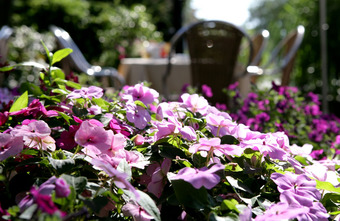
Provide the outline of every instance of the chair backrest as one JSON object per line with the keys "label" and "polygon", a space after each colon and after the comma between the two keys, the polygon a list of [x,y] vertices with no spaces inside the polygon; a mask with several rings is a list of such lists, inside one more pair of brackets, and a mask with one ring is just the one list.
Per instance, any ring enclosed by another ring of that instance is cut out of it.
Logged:
{"label": "chair backrest", "polygon": [[72,68],[76,69],[78,71],[82,72],[87,73],[88,69],[91,69],[92,65],[88,63],[88,62],[80,50],[71,37],[68,32],[61,28],[53,25],[52,26],[51,24],[50,29],[56,37],[58,45],[61,48],[70,48],[74,51],[67,57],[66,57],[64,61],[68,61]]}
{"label": "chair backrest", "polygon": [[275,65],[278,67],[273,69],[272,73],[278,72],[282,72],[281,83],[282,86],[286,86],[289,84],[290,78],[297,52],[302,43],[305,31],[304,26],[300,25],[292,31],[283,39],[279,43],[272,51],[270,60],[264,65],[264,69],[267,69],[271,65]]}
{"label": "chair backrest", "polygon": [[263,52],[267,45],[269,37],[269,31],[264,29],[253,36],[251,39],[253,46],[253,54],[251,62],[251,65],[257,66],[261,63]]}
{"label": "chair backrest", "polygon": [[193,86],[196,86],[199,90],[203,84],[205,84],[212,88],[213,97],[208,99],[213,105],[217,102],[222,103],[227,103],[227,96],[222,92],[223,88],[227,88],[235,79],[235,71],[240,50],[243,39],[245,39],[250,46],[249,48],[249,59],[247,59],[245,67],[236,71],[242,75],[246,75],[246,67],[250,64],[253,51],[252,43],[248,35],[240,28],[228,22],[212,20],[213,21],[202,21],[188,25],[180,29],[171,40],[171,46],[168,59],[169,63],[167,70],[163,78],[164,94],[167,95],[166,80],[170,73],[171,63],[171,57],[181,39],[185,39],[187,44],[191,62],[191,77]]}
{"label": "chair backrest", "polygon": [[7,58],[8,46],[8,40],[9,38],[12,34],[13,33],[13,29],[5,25],[0,30],[0,63],[1,63],[5,62]]}

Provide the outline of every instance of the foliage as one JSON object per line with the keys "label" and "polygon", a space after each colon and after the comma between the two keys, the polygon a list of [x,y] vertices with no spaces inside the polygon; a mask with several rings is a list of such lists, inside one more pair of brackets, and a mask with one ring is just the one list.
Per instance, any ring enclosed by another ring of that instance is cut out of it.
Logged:
{"label": "foliage", "polygon": [[325,155],[332,156],[336,150],[329,148],[336,138],[340,131],[340,118],[332,114],[325,114],[320,109],[320,102],[317,94],[310,92],[304,97],[297,87],[278,86],[272,81],[272,88],[268,89],[259,89],[253,84],[252,92],[242,99],[237,90],[229,93],[229,95],[233,101],[229,113],[237,122],[242,123],[257,131],[266,132],[282,131],[289,137],[291,144],[296,144],[301,146],[305,144],[311,144],[316,152],[325,151],[318,154],[317,158],[323,158]]}
{"label": "foliage", "polygon": [[[313,92],[320,95],[322,90],[321,63],[320,28],[320,1],[294,0],[284,0],[274,1],[262,0],[255,3],[250,10],[250,16],[256,25],[255,29],[260,30],[264,28],[270,31],[270,38],[267,52],[268,56],[271,50],[287,33],[295,28],[300,24],[304,25],[306,30],[303,42],[298,52],[295,68],[291,77],[292,84],[300,88],[301,92],[305,94],[309,92]],[[338,92],[339,84],[339,66],[338,57],[339,45],[337,41],[339,31],[336,22],[339,9],[339,3],[335,0],[326,1],[327,13],[326,11],[327,34],[328,82],[329,89],[327,98],[330,102],[330,108],[332,113],[337,113],[340,97]]]}
{"label": "foliage", "polygon": [[20,26],[24,25],[29,26],[39,32],[47,32],[49,25],[53,24],[59,26],[68,31],[71,36],[90,63],[97,64],[103,66],[110,66],[117,67],[120,58],[124,56],[134,57],[139,55],[135,49],[134,40],[151,40],[160,41],[163,37],[156,29],[149,14],[146,11],[145,6],[136,4],[136,5],[129,7],[110,1],[89,1],[77,0],[73,1],[57,0],[36,0],[24,1],[16,0],[12,2],[11,11],[11,20],[10,26]]}
{"label": "foliage", "polygon": [[[72,52],[68,48],[52,54],[44,44],[48,64],[40,73],[41,82],[39,86],[27,83],[25,92],[4,106],[0,115],[0,214],[2,219],[9,220],[166,220],[275,220],[289,219],[306,220],[319,220],[338,219],[339,193],[338,157],[317,161],[310,157],[310,149],[290,144],[288,138],[284,133],[272,131],[267,133],[250,130],[246,125],[236,122],[229,114],[209,105],[206,99],[196,94],[183,93],[179,102],[162,102],[158,92],[141,84],[126,87],[111,99],[107,99],[101,88],[95,86],[83,87],[79,84],[66,80],[63,71],[52,66]],[[22,65],[5,66],[0,71],[7,71]],[[339,146],[340,137],[332,143]]]}

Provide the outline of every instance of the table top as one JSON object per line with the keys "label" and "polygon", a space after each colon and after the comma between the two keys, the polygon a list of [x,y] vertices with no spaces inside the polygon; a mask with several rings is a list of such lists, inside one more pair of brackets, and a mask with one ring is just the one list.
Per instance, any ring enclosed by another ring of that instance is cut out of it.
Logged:
{"label": "table top", "polygon": [[[166,65],[168,62],[168,58],[123,58],[120,63],[124,65]],[[175,55],[174,55],[171,61],[173,65],[189,65],[190,63],[190,59],[188,55],[184,54],[177,54]]]}

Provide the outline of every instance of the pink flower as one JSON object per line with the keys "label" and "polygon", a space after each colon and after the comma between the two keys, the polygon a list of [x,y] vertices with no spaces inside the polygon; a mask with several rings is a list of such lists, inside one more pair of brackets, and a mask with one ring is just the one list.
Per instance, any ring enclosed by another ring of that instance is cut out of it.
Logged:
{"label": "pink flower", "polygon": [[132,186],[130,182],[127,181],[128,175],[124,173],[120,172],[114,168],[111,164],[106,161],[101,160],[97,159],[92,159],[91,162],[91,164],[104,171],[109,177],[113,178],[113,180],[115,184],[118,188],[126,189],[130,191],[135,195],[137,200],[140,198],[139,194],[136,190],[135,187]]}
{"label": "pink flower", "polygon": [[94,124],[89,121],[83,121],[79,128],[75,134],[75,139],[76,143],[84,147],[83,152],[89,154],[100,154],[102,150],[106,150],[110,149],[111,145],[111,140],[108,139],[108,133],[104,128]]}
{"label": "pink flower", "polygon": [[206,115],[207,126],[214,136],[219,136],[230,135],[231,133],[237,125],[234,121],[233,123],[229,115],[226,116],[214,114],[215,113],[210,113]]}
{"label": "pink flower", "polygon": [[69,185],[65,182],[65,180],[61,178],[57,178],[55,182],[55,187],[56,197],[67,197],[71,192]]}
{"label": "pink flower", "polygon": [[123,100],[128,101],[133,101],[131,102],[138,100],[142,101],[146,106],[155,102],[158,103],[158,101],[159,93],[153,89],[149,88],[145,86],[141,83],[142,84],[137,84],[134,86],[130,87],[126,89],[126,93],[122,95]]}
{"label": "pink flower", "polygon": [[307,213],[309,209],[305,207],[293,206],[291,206],[287,203],[283,202],[279,202],[279,203],[273,205],[268,209],[265,211],[263,215],[258,215],[255,219],[255,221],[266,221],[268,220],[273,221],[277,221],[293,219],[297,217],[302,214]]}
{"label": "pink flower", "polygon": [[23,138],[21,137],[15,137],[9,134],[1,133],[0,134],[0,161],[2,161],[12,156],[15,156],[20,153],[23,149]]}
{"label": "pink flower", "polygon": [[65,150],[70,150],[77,146],[77,143],[76,143],[74,138],[76,133],[80,126],[81,125],[70,125],[70,126],[68,131],[64,131],[60,134],[60,138],[56,141],[58,147]]}
{"label": "pink flower", "polygon": [[67,98],[71,99],[84,98],[92,99],[93,98],[101,98],[103,95],[103,89],[99,87],[95,86],[90,86],[89,88],[85,87],[83,87],[80,89],[75,90],[71,92],[71,93],[67,95]]}
{"label": "pink flower", "polygon": [[271,175],[271,179],[277,184],[277,187],[280,193],[284,192],[285,191],[289,191],[297,195],[310,198],[310,202],[311,202],[315,200],[320,200],[321,196],[320,192],[316,189],[316,181],[309,178],[307,175],[303,174],[300,175],[294,174],[290,172],[286,172],[285,174],[278,173],[274,173]]}
{"label": "pink flower", "polygon": [[35,118],[37,118],[43,115],[44,116],[50,117],[57,116],[58,114],[58,112],[51,110],[47,111],[46,109],[37,98],[30,103],[28,107],[24,108],[21,110],[9,113],[9,115],[13,116],[20,115],[28,116],[31,115]]}
{"label": "pink flower", "polygon": [[139,129],[144,129],[147,125],[147,123],[151,121],[151,117],[149,113],[145,108],[140,106],[133,103],[129,103],[126,107],[126,117],[129,122],[134,123],[135,126]]}
{"label": "pink flower", "polygon": [[154,217],[150,215],[140,206],[134,201],[132,201],[126,204],[122,207],[122,211],[125,216],[132,216],[134,221],[148,221],[154,219]]}
{"label": "pink flower", "polygon": [[174,180],[183,180],[193,185],[194,188],[199,189],[203,186],[208,189],[212,189],[215,186],[220,182],[220,176],[214,173],[218,172],[216,171],[224,170],[225,166],[221,164],[215,164],[210,168],[204,167],[199,169],[186,167],[180,170],[177,175],[175,175],[169,179]]}
{"label": "pink flower", "polygon": [[202,94],[207,97],[212,97],[213,95],[213,94],[211,89],[208,85],[204,84],[202,86]]}
{"label": "pink flower", "polygon": [[32,121],[27,125],[19,125],[12,129],[11,134],[14,136],[23,136],[31,138],[39,137],[42,138],[50,135],[51,131],[50,127],[48,125],[45,121],[40,120],[38,121]]}
{"label": "pink flower", "polygon": [[188,108],[191,112],[195,113],[197,112],[203,115],[203,116],[206,115],[209,105],[207,100],[203,97],[198,95],[199,94],[193,94],[191,95],[187,93],[185,93],[181,95],[181,98],[184,105],[184,107]]}
{"label": "pink flower", "polygon": [[143,145],[145,140],[143,136],[139,134],[138,133],[134,139],[134,141],[137,146],[142,145]]}
{"label": "pink flower", "polygon": [[239,156],[243,153],[243,149],[236,145],[222,144],[220,138],[213,138],[209,139],[205,138],[201,138],[198,144],[193,145],[189,148],[189,152],[194,153],[201,151],[201,155],[205,158],[208,154],[208,152],[210,152],[215,153],[213,154],[217,156],[228,155],[235,155]]}
{"label": "pink flower", "polygon": [[141,177],[142,180],[146,181],[145,184],[147,184],[147,188],[149,192],[153,193],[155,196],[159,198],[161,196],[163,189],[167,182],[166,178],[171,166],[171,160],[167,158],[165,158],[162,163],[161,166],[159,163],[155,163],[149,166],[146,171],[146,174],[143,174]]}

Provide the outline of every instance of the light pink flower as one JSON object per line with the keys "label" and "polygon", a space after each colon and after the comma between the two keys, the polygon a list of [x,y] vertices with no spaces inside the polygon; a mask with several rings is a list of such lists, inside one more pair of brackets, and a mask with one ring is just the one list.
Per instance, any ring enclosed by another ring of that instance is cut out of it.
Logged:
{"label": "light pink flower", "polygon": [[129,122],[134,123],[135,126],[139,129],[144,129],[151,120],[151,117],[148,111],[143,107],[130,102],[126,106],[126,117]]}
{"label": "light pink flower", "polygon": [[194,188],[199,189],[203,186],[208,189],[212,189],[215,186],[220,182],[220,176],[214,173],[218,172],[216,171],[224,170],[225,166],[221,164],[215,164],[210,168],[204,167],[199,169],[186,167],[180,170],[177,175],[169,178],[172,180],[183,180],[193,185]]}
{"label": "light pink flower", "polygon": [[141,83],[142,84],[137,84],[133,86],[127,88],[125,94],[122,95],[123,100],[132,102],[138,100],[142,101],[145,105],[148,105],[154,103],[158,103],[158,100],[159,94],[156,90],[149,88],[145,86]]}
{"label": "light pink flower", "polygon": [[84,147],[83,152],[87,154],[92,155],[100,154],[102,151],[109,150],[111,146],[111,140],[108,139],[109,136],[107,131],[102,127],[98,126],[94,124],[89,121],[83,121],[80,126],[75,135],[75,140],[77,144]]}
{"label": "light pink flower", "polygon": [[113,178],[113,180],[116,186],[119,188],[125,189],[130,191],[135,195],[137,200],[141,197],[140,196],[138,192],[136,190],[134,186],[128,181],[127,182],[128,175],[117,170],[109,163],[106,161],[105,161],[98,159],[92,159],[91,162],[94,166],[104,171],[109,177]]}
{"label": "light pink flower", "polygon": [[263,215],[258,215],[255,219],[255,221],[266,221],[268,220],[273,221],[277,221],[293,219],[297,217],[302,214],[306,213],[310,210],[308,208],[299,206],[291,206],[287,203],[281,202],[278,203],[273,205],[268,209],[265,211]]}
{"label": "light pink flower", "polygon": [[134,201],[130,201],[132,202],[129,202],[122,207],[122,211],[125,216],[132,216],[134,221],[148,221],[154,219],[154,217],[150,215],[140,206]]}
{"label": "light pink flower", "polygon": [[80,89],[75,90],[71,92],[71,93],[67,95],[67,98],[71,99],[84,98],[92,99],[93,98],[101,98],[103,95],[103,89],[99,87],[95,86],[90,86],[89,88],[85,87],[83,87]]}
{"label": "light pink flower", "polygon": [[221,144],[221,142],[220,138],[213,138],[209,139],[205,138],[201,138],[198,144],[193,145],[189,148],[189,152],[194,153],[201,151],[201,156],[206,157],[208,153],[209,152],[213,152],[215,156],[229,155],[233,156],[234,155],[240,156],[243,152],[243,148],[240,147],[236,145],[225,144]]}
{"label": "light pink flower", "polygon": [[222,115],[212,114],[214,113],[208,113],[206,117],[207,126],[214,136],[218,136],[221,137],[225,135],[231,135],[232,132],[237,125],[234,121],[233,123],[232,120]]}
{"label": "light pink flower", "polygon": [[0,134],[0,161],[2,161],[8,158],[8,157],[15,156],[20,153],[23,149],[23,138],[21,137],[15,137],[9,134],[1,133]]}
{"label": "light pink flower", "polygon": [[182,103],[183,101],[184,106],[192,112],[195,113],[197,112],[203,115],[204,116],[206,115],[209,105],[207,100],[203,97],[198,95],[199,94],[193,94],[191,95],[187,93],[185,93],[181,95]]}
{"label": "light pink flower", "polygon": [[37,121],[32,121],[27,125],[19,125],[12,129],[11,134],[14,136],[23,136],[31,138],[39,137],[42,138],[50,135],[51,131],[50,127],[48,125],[45,121],[39,120]]}

